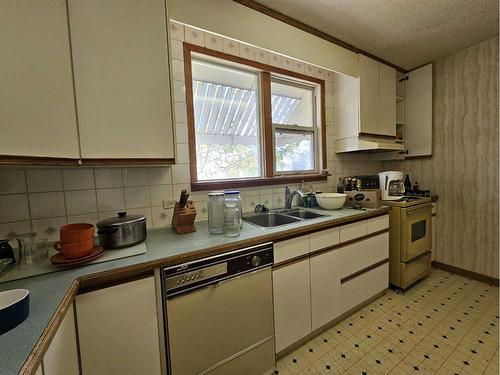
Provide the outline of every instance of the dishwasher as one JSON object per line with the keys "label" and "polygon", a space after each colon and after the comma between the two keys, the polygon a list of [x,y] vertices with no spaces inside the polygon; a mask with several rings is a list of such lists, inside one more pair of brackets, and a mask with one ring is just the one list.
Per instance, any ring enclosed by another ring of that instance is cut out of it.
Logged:
{"label": "dishwasher", "polygon": [[162,269],[162,286],[165,315],[166,351],[168,374],[175,375],[206,374],[238,374],[259,375],[273,373],[275,364],[275,350],[271,267],[273,262],[273,243],[267,243]]}

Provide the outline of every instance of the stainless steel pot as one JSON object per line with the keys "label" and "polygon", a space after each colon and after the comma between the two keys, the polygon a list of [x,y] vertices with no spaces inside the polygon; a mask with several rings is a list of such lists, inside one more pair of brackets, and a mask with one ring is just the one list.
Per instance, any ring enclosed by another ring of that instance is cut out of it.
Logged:
{"label": "stainless steel pot", "polygon": [[109,218],[101,221],[97,223],[99,241],[101,246],[110,249],[115,249],[127,247],[135,245],[145,241],[147,236],[146,225],[146,217],[142,215],[129,215],[125,212],[118,212],[117,217]]}

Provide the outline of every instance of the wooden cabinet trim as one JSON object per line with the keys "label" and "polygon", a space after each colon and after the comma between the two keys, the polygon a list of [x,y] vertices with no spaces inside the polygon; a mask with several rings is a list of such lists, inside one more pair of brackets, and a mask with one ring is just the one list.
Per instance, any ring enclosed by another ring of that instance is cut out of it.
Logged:
{"label": "wooden cabinet trim", "polygon": [[375,268],[379,267],[379,266],[389,262],[389,258],[386,258],[367,267],[352,274],[341,279],[341,284],[342,284],[351,280],[365,273],[370,271]]}

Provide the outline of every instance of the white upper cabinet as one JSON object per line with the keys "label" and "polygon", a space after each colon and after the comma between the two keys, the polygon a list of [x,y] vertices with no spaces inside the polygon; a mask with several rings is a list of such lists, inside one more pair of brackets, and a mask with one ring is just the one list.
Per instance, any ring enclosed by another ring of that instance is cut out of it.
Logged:
{"label": "white upper cabinet", "polygon": [[363,55],[359,54],[358,59],[359,82],[360,88],[360,117],[359,132],[371,135],[395,136],[396,132],[396,105],[395,101],[396,93],[396,70],[390,67]]}
{"label": "white upper cabinet", "polygon": [[69,0],[69,15],[74,67],[76,99],[78,112],[82,158],[148,158],[161,159],[174,157],[173,134],[167,36],[168,30],[165,4],[165,0],[105,0]]}
{"label": "white upper cabinet", "polygon": [[0,5],[0,43],[1,47],[0,74],[0,156],[21,156],[67,158],[79,158],[78,135],[74,99],[66,4],[65,0],[1,0]]}
{"label": "white upper cabinet", "polygon": [[425,156],[432,155],[432,63],[408,73],[405,83],[405,145],[408,152],[406,157]]}

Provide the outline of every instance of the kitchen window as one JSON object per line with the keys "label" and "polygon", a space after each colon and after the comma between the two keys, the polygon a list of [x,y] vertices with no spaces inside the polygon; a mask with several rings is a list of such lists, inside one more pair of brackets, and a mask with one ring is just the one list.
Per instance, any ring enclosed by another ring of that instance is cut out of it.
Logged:
{"label": "kitchen window", "polygon": [[274,67],[185,43],[184,48],[191,182],[192,190],[200,190],[230,187],[238,187],[327,179],[322,172],[326,165],[324,119],[324,82],[316,78]]}

